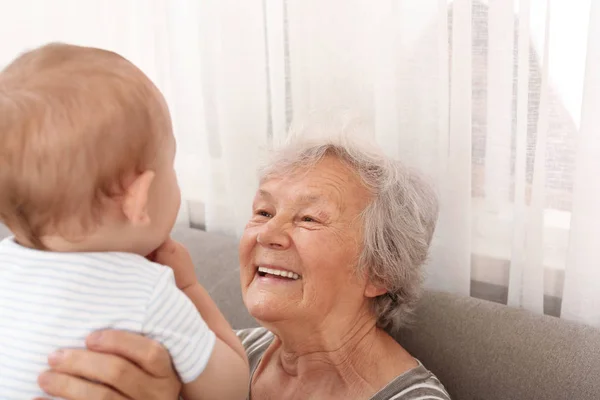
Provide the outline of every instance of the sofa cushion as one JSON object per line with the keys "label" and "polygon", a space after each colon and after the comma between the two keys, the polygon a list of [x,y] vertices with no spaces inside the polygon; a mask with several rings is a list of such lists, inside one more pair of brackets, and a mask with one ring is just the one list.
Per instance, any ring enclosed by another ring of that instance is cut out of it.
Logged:
{"label": "sofa cushion", "polygon": [[536,315],[526,311],[473,298],[430,292],[423,297],[417,310],[415,324],[409,329],[400,332],[396,339],[414,356],[422,361],[444,384],[453,398],[461,400],[572,400],[600,400],[600,330],[548,316]]}

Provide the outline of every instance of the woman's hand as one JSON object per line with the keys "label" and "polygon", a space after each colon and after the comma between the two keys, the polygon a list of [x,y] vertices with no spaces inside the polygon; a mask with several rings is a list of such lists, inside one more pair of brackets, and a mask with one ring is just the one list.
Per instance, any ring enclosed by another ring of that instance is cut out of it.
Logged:
{"label": "woman's hand", "polygon": [[142,336],[122,331],[100,331],[90,334],[86,340],[87,350],[77,350],[71,349],[59,351],[59,357],[54,357],[57,353],[49,357],[50,370],[43,373],[38,379],[41,389],[50,395],[70,400],[94,400],[98,399],[109,400],[173,400],[178,399],[181,384],[173,368],[168,351],[160,344]]}
{"label": "woman's hand", "polygon": [[170,238],[164,243],[148,257],[151,261],[170,267],[174,272],[176,282],[177,286],[181,291],[197,283],[197,280],[193,262],[187,249],[180,243]]}

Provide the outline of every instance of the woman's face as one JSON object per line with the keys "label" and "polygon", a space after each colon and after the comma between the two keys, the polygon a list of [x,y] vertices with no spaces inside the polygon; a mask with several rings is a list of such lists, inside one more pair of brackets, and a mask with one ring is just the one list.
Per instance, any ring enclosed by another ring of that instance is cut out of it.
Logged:
{"label": "woman's face", "polygon": [[368,306],[365,294],[366,280],[355,273],[358,258],[362,250],[362,224],[360,214],[368,204],[370,196],[357,174],[332,156],[327,156],[314,167],[264,181],[257,192],[253,204],[253,216],[247,225],[240,243],[241,285],[245,303],[250,313],[257,319],[267,323],[287,320],[304,321],[310,325],[332,323],[339,323],[341,319],[351,319]]}

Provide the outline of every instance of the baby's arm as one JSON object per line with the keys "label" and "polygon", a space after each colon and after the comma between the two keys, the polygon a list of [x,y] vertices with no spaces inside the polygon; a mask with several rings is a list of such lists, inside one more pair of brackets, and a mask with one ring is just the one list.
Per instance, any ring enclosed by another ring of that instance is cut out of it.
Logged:
{"label": "baby's arm", "polygon": [[248,391],[249,377],[248,361],[244,348],[227,321],[207,292],[197,281],[192,260],[184,246],[172,240],[168,240],[156,252],[153,258],[155,262],[172,267],[177,285],[193,303],[208,326],[216,334],[216,342],[211,356],[205,369],[199,377],[194,381],[184,385],[183,396],[185,400],[204,399],[246,399]]}
{"label": "baby's arm", "polygon": [[182,391],[182,396],[184,400],[243,400],[248,397],[249,385],[249,371],[247,362],[243,359],[230,347],[221,340],[217,338],[212,355],[206,367],[196,380],[188,383],[184,383]]}
{"label": "baby's arm", "polygon": [[[221,312],[204,287],[196,281],[194,283],[183,289],[180,288],[192,302],[195,306],[208,326],[216,335],[220,339],[234,351],[248,365],[247,356],[243,346],[230,325]],[[177,282],[177,272],[175,270],[175,276]],[[183,251],[187,252],[181,244]]]}

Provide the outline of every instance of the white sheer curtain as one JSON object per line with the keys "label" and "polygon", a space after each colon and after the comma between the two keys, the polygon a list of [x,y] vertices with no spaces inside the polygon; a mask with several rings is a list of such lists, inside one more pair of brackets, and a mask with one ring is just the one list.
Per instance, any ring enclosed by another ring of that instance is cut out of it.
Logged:
{"label": "white sheer curtain", "polygon": [[423,170],[438,183],[442,211],[427,274],[429,287],[493,300],[600,326],[600,253],[600,135],[600,6],[596,0],[539,0],[243,0],[28,0],[20,2],[0,0],[0,65],[4,65],[20,51],[54,40],[114,49],[140,66],[162,88],[172,109],[178,145],[177,167],[185,200],[179,222],[237,236],[243,228],[256,182],[255,168],[268,145],[284,136],[291,118],[303,118],[313,110],[348,108],[374,119],[374,137],[389,154]]}

